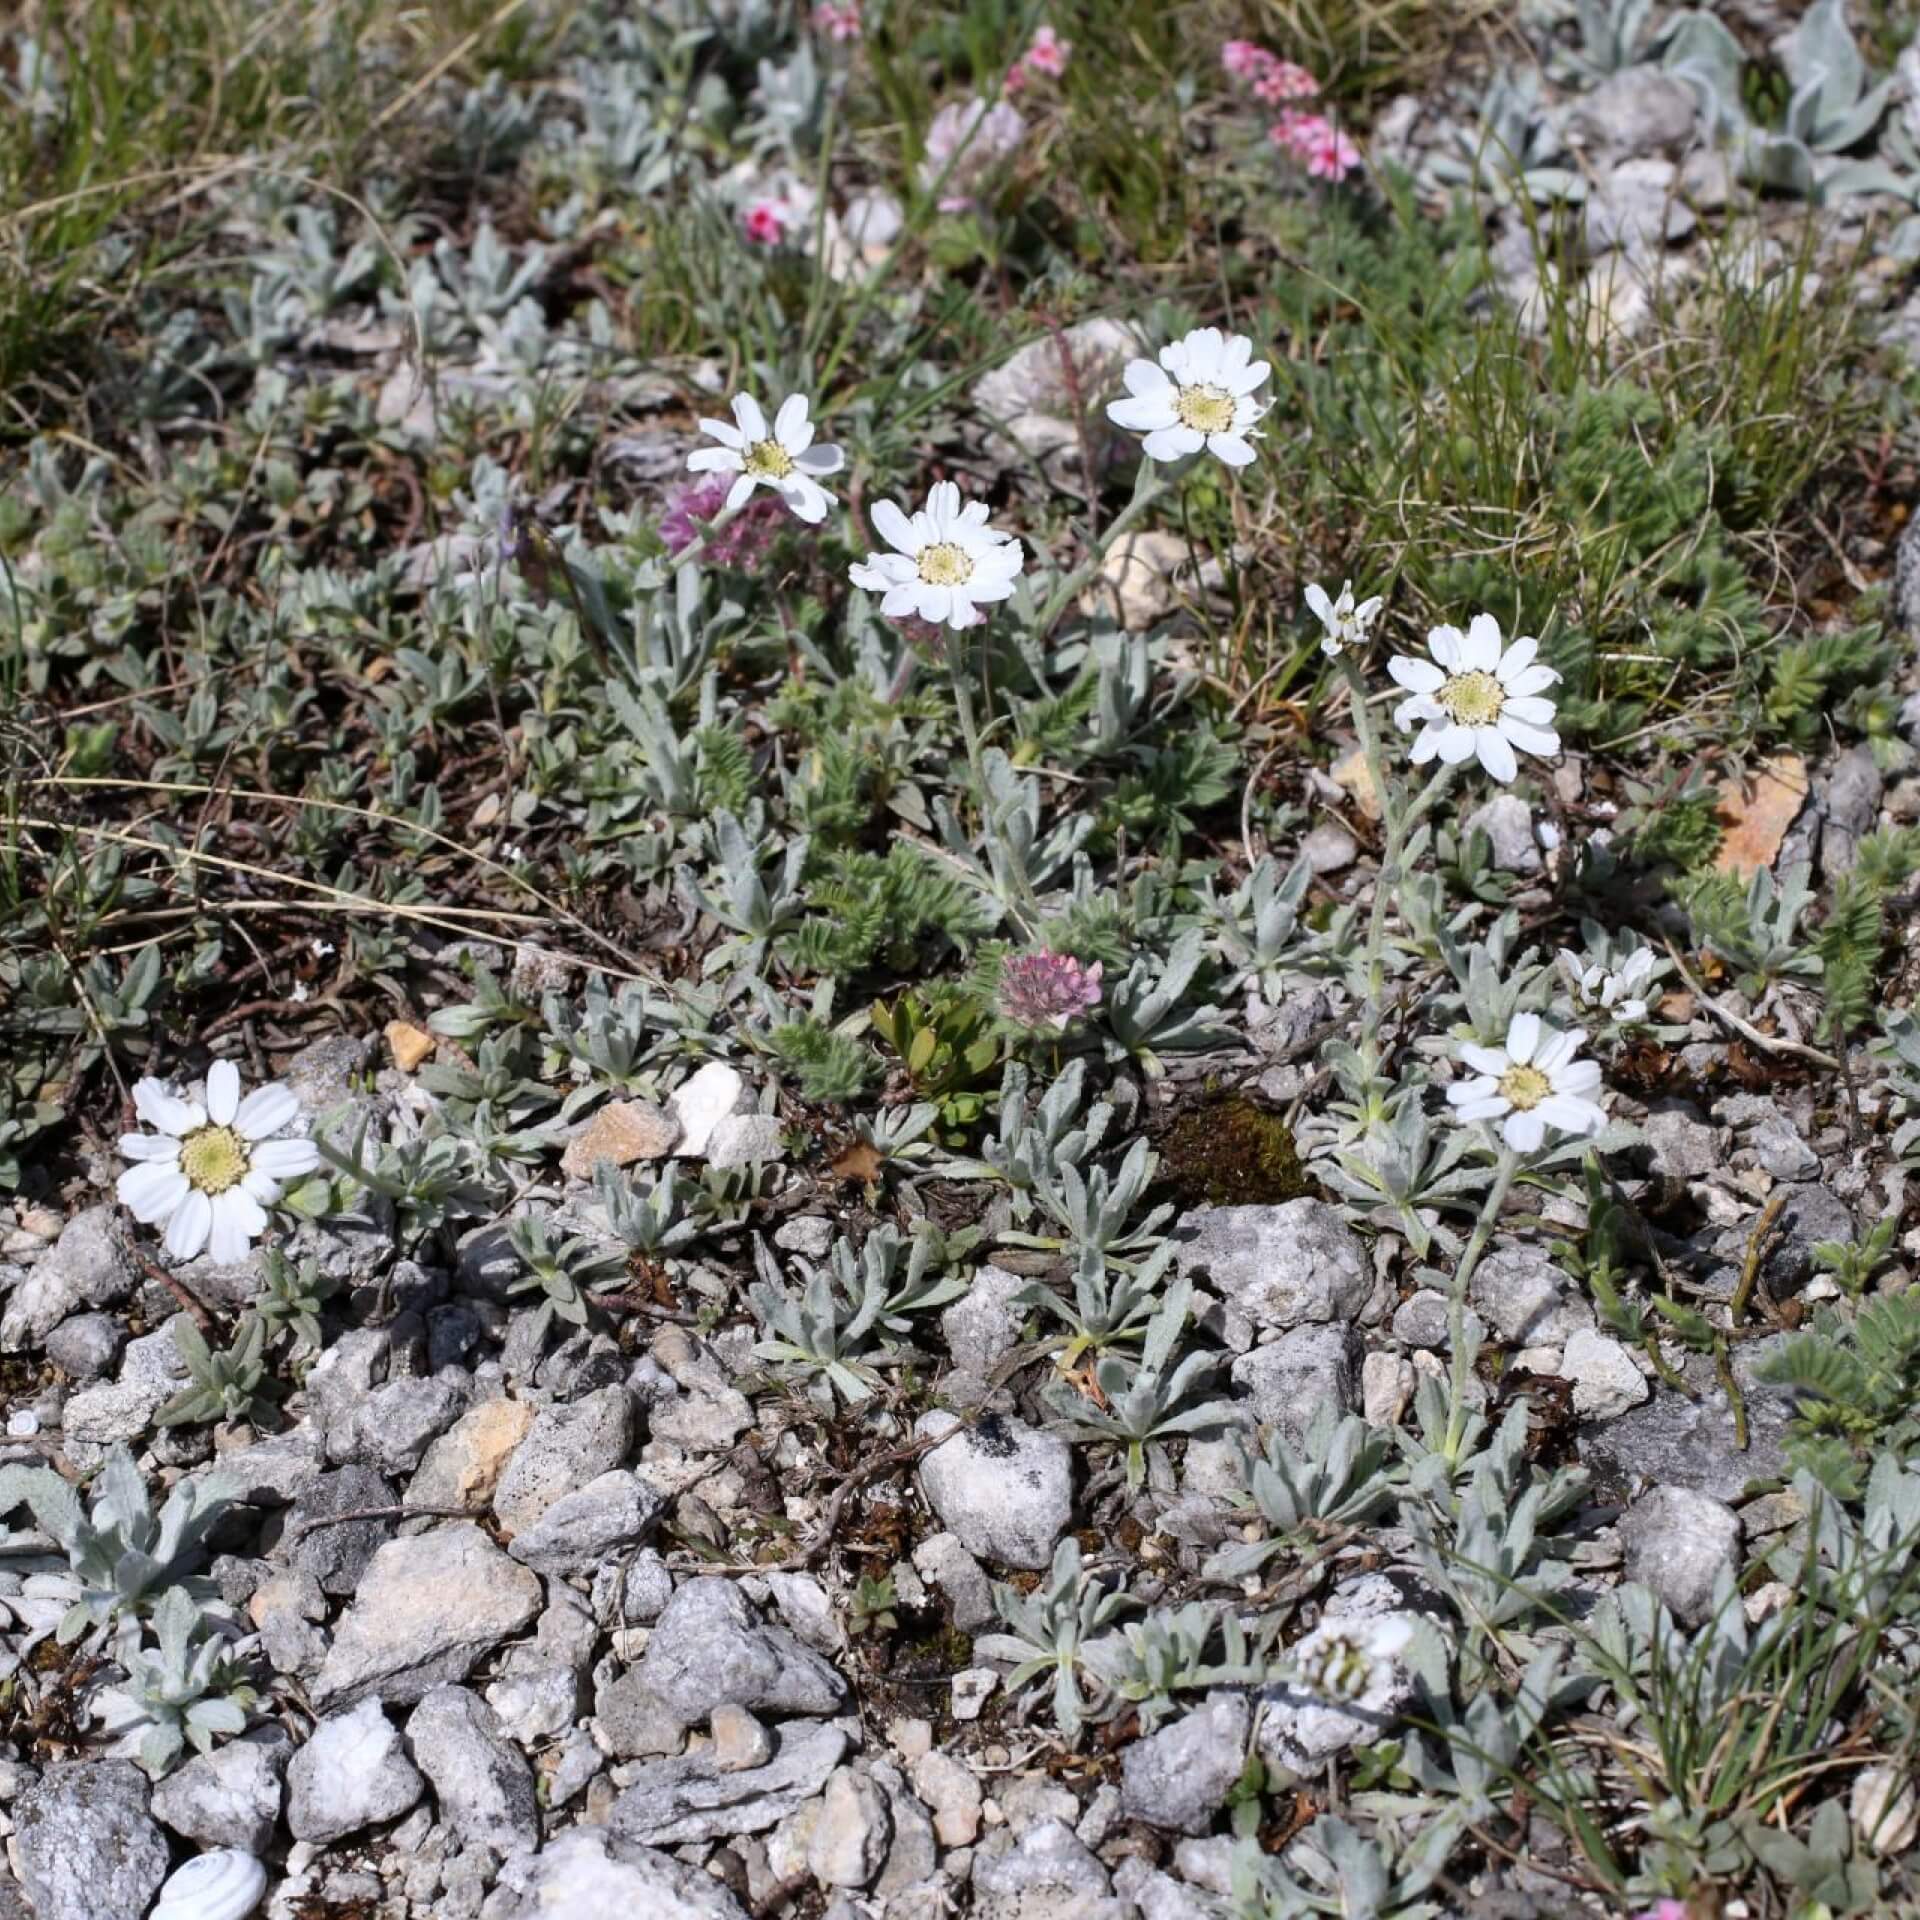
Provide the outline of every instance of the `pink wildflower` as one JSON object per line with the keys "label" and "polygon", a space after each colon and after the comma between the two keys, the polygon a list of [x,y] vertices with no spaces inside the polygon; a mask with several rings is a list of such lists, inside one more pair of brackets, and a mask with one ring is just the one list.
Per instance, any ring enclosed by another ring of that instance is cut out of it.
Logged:
{"label": "pink wildflower", "polygon": [[1252,42],[1244,40],[1229,40],[1222,45],[1221,54],[1223,68],[1229,76],[1238,79],[1253,79],[1273,63],[1275,57],[1265,49]]}
{"label": "pink wildflower", "polygon": [[1290,99],[1311,98],[1319,92],[1319,83],[1310,72],[1293,62],[1273,59],[1254,76],[1252,90],[1257,98],[1266,103],[1273,104]]}
{"label": "pink wildflower", "polygon": [[[783,508],[773,494],[758,492],[715,534],[701,553],[702,564],[746,573],[757,568],[783,527]],[[683,485],[669,495],[657,528],[668,553],[677,556],[699,541],[701,523],[710,522],[722,512],[735,475],[721,473]]]}
{"label": "pink wildflower", "polygon": [[1690,1920],[1685,1902],[1668,1897],[1660,1899],[1653,1909],[1635,1917],[1635,1920]]}
{"label": "pink wildflower", "polygon": [[1016,95],[1022,92],[1028,84],[1027,71],[1024,60],[1016,60],[1008,69],[1003,80],[1003,91],[1009,95]]}
{"label": "pink wildflower", "polygon": [[1319,117],[1291,108],[1282,110],[1278,118],[1268,129],[1267,138],[1271,144],[1298,157],[1304,157],[1300,150],[1305,131],[1319,122]]}
{"label": "pink wildflower", "polygon": [[1358,146],[1329,121],[1319,116],[1308,116],[1309,124],[1296,135],[1295,151],[1299,153],[1310,177],[1338,182],[1360,166],[1362,156]]}
{"label": "pink wildflower", "polygon": [[840,43],[858,42],[862,38],[863,26],[861,10],[857,0],[843,0],[842,4],[833,0],[818,0],[813,12],[812,19],[815,30],[827,38]]}
{"label": "pink wildflower", "polygon": [[998,996],[999,1011],[1010,1023],[1035,1031],[1050,1027],[1057,1032],[1064,1031],[1074,1019],[1091,1012],[1100,1004],[1101,962],[1086,966],[1070,955],[1038,950],[1011,956],[1003,964]]}
{"label": "pink wildflower", "polygon": [[1032,42],[1019,63],[1032,72],[1056,79],[1064,74],[1071,51],[1071,44],[1060,41],[1054,28],[1047,24],[1036,29]]}
{"label": "pink wildflower", "polygon": [[785,239],[791,218],[790,210],[781,202],[763,199],[750,204],[743,216],[743,227],[747,238],[755,244],[768,247],[780,245]]}
{"label": "pink wildflower", "polygon": [[1360,149],[1325,116],[1285,109],[1268,131],[1269,142],[1298,159],[1311,177],[1337,182],[1362,164]]}

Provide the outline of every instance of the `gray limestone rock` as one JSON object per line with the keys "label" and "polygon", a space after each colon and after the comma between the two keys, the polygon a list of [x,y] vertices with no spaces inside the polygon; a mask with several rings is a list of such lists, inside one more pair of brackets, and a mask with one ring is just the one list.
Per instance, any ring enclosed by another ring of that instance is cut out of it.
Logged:
{"label": "gray limestone rock", "polygon": [[629,1784],[614,1804],[607,1824],[619,1839],[661,1846],[766,1830],[822,1789],[847,1750],[847,1733],[828,1722],[794,1722],[780,1729],[774,1757],[761,1768],[722,1772],[709,1751],[645,1762],[633,1767]]}
{"label": "gray limestone rock", "polygon": [[540,1843],[540,1820],[533,1774],[518,1747],[506,1736],[495,1713],[482,1699],[461,1686],[442,1686],[424,1695],[408,1720],[405,1736],[414,1761],[431,1785],[443,1819],[469,1847],[487,1846],[502,1854],[535,1849]]}
{"label": "gray limestone rock", "polygon": [[[921,1457],[919,1471],[926,1497],[941,1521],[972,1554],[1009,1566],[1039,1570],[1050,1563],[1054,1545],[1069,1524],[1072,1511],[1072,1454],[1065,1441],[1004,1415],[990,1413]],[[948,1435],[960,1424],[952,1414],[936,1410],[922,1416],[914,1428],[917,1437]]]}
{"label": "gray limestone rock", "polygon": [[102,1760],[56,1764],[14,1801],[12,1811],[22,1883],[38,1920],[142,1920],[168,1871],[169,1857],[165,1840],[148,1813],[149,1785],[145,1775],[129,1762]]}
{"label": "gray limestone rock", "polygon": [[1709,1616],[1720,1574],[1737,1572],[1743,1527],[1737,1514],[1712,1496],[1679,1486],[1658,1485],[1637,1499],[1619,1524],[1627,1576],[1651,1588],[1683,1623],[1697,1626]]}
{"label": "gray limestone rock", "polygon": [[1184,1270],[1207,1277],[1213,1289],[1260,1326],[1285,1329],[1308,1323],[1355,1319],[1367,1305],[1375,1278],[1363,1244],[1334,1208],[1316,1199],[1301,1198],[1276,1206],[1236,1206],[1195,1209],[1182,1216],[1176,1230],[1184,1243],[1178,1254]]}
{"label": "gray limestone rock", "polygon": [[348,1711],[319,1721],[305,1744],[292,1757],[287,1768],[287,1824],[296,1839],[323,1844],[372,1825],[400,1818],[419,1802],[426,1785],[408,1757],[399,1731],[391,1724],[379,1699],[370,1697]]}

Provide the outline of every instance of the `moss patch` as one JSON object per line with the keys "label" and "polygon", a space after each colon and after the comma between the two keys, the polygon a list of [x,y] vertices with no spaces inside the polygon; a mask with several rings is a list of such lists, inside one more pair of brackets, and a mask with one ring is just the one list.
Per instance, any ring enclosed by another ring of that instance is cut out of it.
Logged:
{"label": "moss patch", "polygon": [[1281,1203],[1312,1191],[1289,1128],[1276,1116],[1246,1096],[1236,1094],[1200,1101],[1177,1114],[1157,1143],[1161,1159],[1159,1184],[1165,1196],[1183,1207]]}

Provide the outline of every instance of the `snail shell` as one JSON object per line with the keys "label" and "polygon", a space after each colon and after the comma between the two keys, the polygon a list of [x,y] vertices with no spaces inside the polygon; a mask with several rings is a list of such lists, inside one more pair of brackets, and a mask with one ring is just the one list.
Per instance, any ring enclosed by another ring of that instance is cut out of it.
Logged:
{"label": "snail shell", "polygon": [[225,1848],[204,1852],[187,1861],[165,1881],[149,1920],[243,1920],[256,1909],[269,1883],[266,1869],[256,1857],[237,1849]]}

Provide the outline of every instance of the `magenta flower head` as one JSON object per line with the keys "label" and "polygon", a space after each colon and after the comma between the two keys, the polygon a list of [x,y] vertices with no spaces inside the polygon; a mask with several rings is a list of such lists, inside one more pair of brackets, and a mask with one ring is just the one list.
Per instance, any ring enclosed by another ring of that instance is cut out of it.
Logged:
{"label": "magenta flower head", "polygon": [[1086,967],[1072,955],[1037,950],[1011,956],[1003,964],[998,995],[998,1011],[1009,1023],[1036,1032],[1046,1029],[1062,1033],[1075,1019],[1095,1011],[1100,1002],[1101,962]]}
{"label": "magenta flower head", "polygon": [[[708,566],[744,572],[756,570],[782,528],[785,515],[778,497],[763,492],[755,494],[711,539],[700,557]],[[724,510],[734,475],[721,473],[683,485],[669,495],[657,529],[670,554],[678,556],[699,541],[701,524],[712,521]]]}
{"label": "magenta flower head", "polygon": [[1684,1901],[1668,1897],[1657,1901],[1655,1907],[1642,1914],[1635,1916],[1633,1920],[1689,1920],[1687,1907]]}

